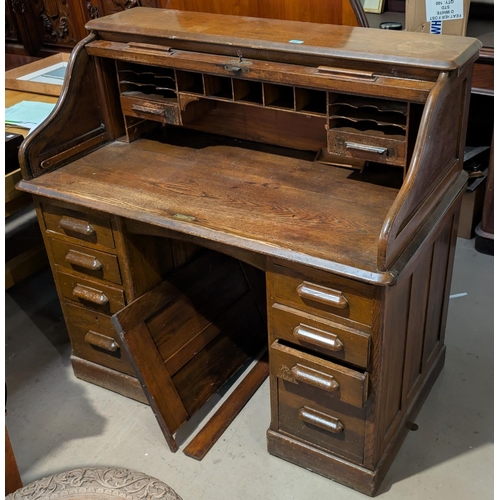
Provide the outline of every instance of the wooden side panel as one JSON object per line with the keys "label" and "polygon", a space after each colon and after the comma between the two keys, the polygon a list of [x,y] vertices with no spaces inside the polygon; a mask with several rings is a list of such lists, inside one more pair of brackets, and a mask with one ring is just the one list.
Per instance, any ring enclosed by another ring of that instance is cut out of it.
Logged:
{"label": "wooden side panel", "polygon": [[384,359],[383,376],[384,386],[379,389],[383,392],[382,414],[379,421],[381,434],[386,435],[401,408],[401,399],[407,330],[408,326],[408,316],[411,297],[412,278],[408,277],[390,289],[387,295],[387,302],[391,304],[389,308],[389,316],[386,320],[382,348]]}
{"label": "wooden side panel", "polygon": [[[96,36],[92,33],[77,45],[70,58],[67,69],[68,75],[65,79],[59,99],[54,109],[46,120],[21,144],[19,158],[24,179],[29,179],[40,175],[47,171],[55,169],[81,156],[98,147],[108,140],[108,136],[101,115],[97,97],[96,74],[95,68],[85,49],[85,44],[93,40]],[[77,120],[73,119],[76,115]]]}
{"label": "wooden side panel", "polygon": [[423,394],[433,383],[428,381],[436,377],[444,361],[444,331],[457,231],[457,212],[460,206],[460,197],[449,208],[446,217],[439,221],[428,239],[407,266],[399,281],[387,289],[382,302],[385,317],[379,345],[373,352],[375,373],[371,377],[375,402],[375,425],[372,425],[375,447],[365,459],[365,466],[375,470],[384,454],[384,468],[391,459],[386,454],[394,457],[407,431],[406,424],[410,415],[415,416],[418,411],[417,406],[423,402]]}
{"label": "wooden side panel", "polygon": [[413,155],[405,181],[387,216],[380,234],[377,262],[378,270],[386,270],[402,251],[418,228],[432,212],[446,192],[459,177],[462,172],[463,154],[465,147],[465,136],[469,105],[472,63],[463,70],[464,77],[454,79],[445,73],[441,74],[426,103]]}
{"label": "wooden side panel", "polygon": [[433,351],[436,345],[440,340],[442,317],[445,299],[447,302],[450,298],[445,296],[445,287],[448,268],[448,264],[451,232],[451,228],[449,225],[435,242],[433,252],[433,258],[429,290],[427,316],[426,321],[425,336],[423,344],[422,367],[426,366]]}
{"label": "wooden side panel", "polygon": [[412,282],[410,307],[407,338],[405,354],[403,383],[402,394],[402,405],[404,406],[408,398],[411,399],[410,393],[416,382],[421,372],[421,356],[426,318],[429,292],[429,282],[431,274],[431,260],[433,253],[431,247],[423,257],[418,269],[413,275]]}

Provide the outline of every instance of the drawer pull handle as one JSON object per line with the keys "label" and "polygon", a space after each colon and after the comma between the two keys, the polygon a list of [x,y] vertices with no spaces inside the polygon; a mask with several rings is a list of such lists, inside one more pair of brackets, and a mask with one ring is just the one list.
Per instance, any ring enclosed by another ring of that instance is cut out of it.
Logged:
{"label": "drawer pull handle", "polygon": [[109,301],[108,297],[101,291],[82,285],[77,284],[72,292],[73,296],[99,305],[106,305]]}
{"label": "drawer pull handle", "polygon": [[91,271],[97,271],[102,269],[102,265],[98,259],[94,256],[79,252],[74,250],[71,250],[66,254],[65,259],[69,264],[84,268]]}
{"label": "drawer pull handle", "polygon": [[345,142],[345,145],[346,149],[361,151],[366,152],[373,153],[381,155],[387,155],[388,151],[388,148],[384,147],[380,147],[350,142]]}
{"label": "drawer pull handle", "polygon": [[347,69],[340,68],[336,68],[324,66],[319,66],[317,69],[318,73],[322,74],[326,76],[330,76],[338,78],[356,79],[363,80],[377,80],[377,76],[372,72],[359,70],[355,71]]}
{"label": "drawer pull handle", "polygon": [[321,347],[335,352],[342,351],[345,347],[337,335],[333,334],[314,328],[300,324],[300,325],[294,328],[293,333],[294,337],[301,341]]}
{"label": "drawer pull handle", "polygon": [[85,236],[91,236],[95,235],[95,230],[93,226],[89,223],[85,221],[81,221],[65,216],[63,216],[59,222],[59,227],[66,231],[69,231],[84,235]]}
{"label": "drawer pull handle", "polygon": [[308,367],[298,364],[291,369],[291,372],[296,381],[304,383],[329,392],[335,392],[339,387],[339,385],[333,376],[329,375]]}
{"label": "drawer pull handle", "polygon": [[168,46],[157,45],[137,42],[129,42],[125,50],[140,51],[148,51],[167,52],[172,52],[172,48]]}
{"label": "drawer pull handle", "polygon": [[297,293],[302,299],[311,300],[329,306],[341,309],[344,309],[348,307],[348,301],[342,292],[308,282],[304,282],[297,287]]}
{"label": "drawer pull handle", "polygon": [[335,434],[340,434],[344,431],[344,427],[342,423],[337,418],[307,407],[302,407],[299,411],[298,415],[301,420],[306,423],[320,428]]}
{"label": "drawer pull handle", "polygon": [[119,344],[112,338],[92,331],[88,331],[84,339],[87,343],[93,346],[106,350],[110,352],[117,352],[120,348]]}

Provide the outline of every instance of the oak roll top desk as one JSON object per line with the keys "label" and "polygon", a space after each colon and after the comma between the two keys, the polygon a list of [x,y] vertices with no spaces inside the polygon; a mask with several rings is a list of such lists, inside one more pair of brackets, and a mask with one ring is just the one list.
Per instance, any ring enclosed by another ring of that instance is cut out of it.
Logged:
{"label": "oak roll top desk", "polygon": [[151,404],[171,449],[176,451],[175,431],[251,356],[269,342],[271,422],[267,437],[269,452],[373,496],[444,362],[444,334],[461,195],[467,179],[462,164],[472,68],[481,44],[473,39],[155,9],[139,8],[88,22],[89,36],[77,45],[71,57],[61,98],[50,117],[23,143],[20,155],[23,179],[17,187],[33,194],[72,344],[72,363],[76,376]]}

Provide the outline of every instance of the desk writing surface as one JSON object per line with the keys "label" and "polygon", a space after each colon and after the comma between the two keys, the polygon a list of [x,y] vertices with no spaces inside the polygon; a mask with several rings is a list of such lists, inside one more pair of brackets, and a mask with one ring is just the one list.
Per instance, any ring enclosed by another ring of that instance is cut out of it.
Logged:
{"label": "desk writing surface", "polygon": [[140,139],[130,144],[114,142],[62,168],[34,179],[23,187],[31,192],[85,205],[120,216],[138,218],[133,214],[140,210],[140,221],[275,256],[285,253],[294,258],[320,259],[375,272],[378,237],[385,217],[398,192],[398,188],[382,186],[366,182],[372,176],[387,180],[384,175],[355,173],[350,170],[238,147],[217,146],[195,149]]}

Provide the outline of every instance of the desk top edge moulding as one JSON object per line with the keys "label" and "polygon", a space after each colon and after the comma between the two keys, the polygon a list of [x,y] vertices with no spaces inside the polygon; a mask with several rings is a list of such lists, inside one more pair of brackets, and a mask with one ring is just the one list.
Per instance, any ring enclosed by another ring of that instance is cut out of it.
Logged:
{"label": "desk top edge moulding", "polygon": [[[17,187],[33,195],[73,348],[72,360],[75,376],[150,404],[172,451],[176,450],[175,432],[250,358],[268,343],[271,392],[271,423],[267,436],[268,452],[373,496],[444,362],[444,334],[460,203],[467,177],[462,168],[472,71],[481,44],[476,39],[138,7],[88,22],[89,35],[73,49],[59,102],[47,120],[28,137],[19,151],[23,179]],[[215,371],[206,369],[212,359],[223,360]]]}

